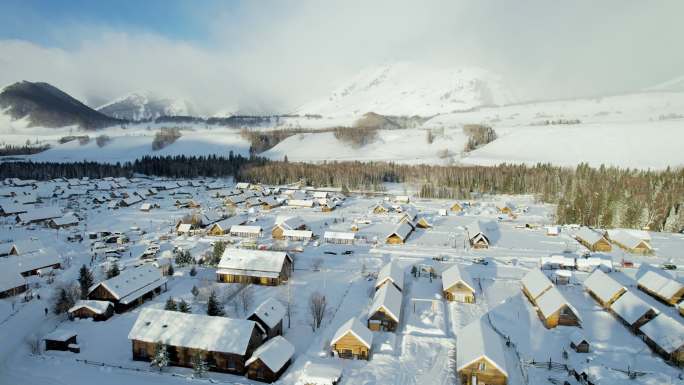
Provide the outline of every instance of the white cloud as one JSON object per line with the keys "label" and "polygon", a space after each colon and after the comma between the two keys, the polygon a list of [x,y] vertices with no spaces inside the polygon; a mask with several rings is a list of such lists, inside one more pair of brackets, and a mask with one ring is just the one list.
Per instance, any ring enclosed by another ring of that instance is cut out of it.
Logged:
{"label": "white cloud", "polygon": [[212,39],[202,43],[179,41],[140,31],[121,31],[87,25],[71,25],[54,32],[65,43],[62,48],[49,48],[23,41],[0,40],[0,83],[7,84],[20,80],[47,81],[94,105],[135,90],[148,90],[189,99],[206,114],[237,107],[247,110],[288,111],[310,99],[325,96],[335,83],[365,67],[400,60],[427,62],[447,66],[476,65],[502,74],[518,95],[530,98],[578,96],[638,89],[679,75],[684,63],[684,51],[677,49],[684,26],[677,18],[684,13],[684,3],[679,1],[650,3],[619,0],[601,2],[579,1],[563,3],[540,1],[415,2],[354,0],[336,3],[313,1],[274,2],[247,2],[242,7],[221,13],[207,23]]}

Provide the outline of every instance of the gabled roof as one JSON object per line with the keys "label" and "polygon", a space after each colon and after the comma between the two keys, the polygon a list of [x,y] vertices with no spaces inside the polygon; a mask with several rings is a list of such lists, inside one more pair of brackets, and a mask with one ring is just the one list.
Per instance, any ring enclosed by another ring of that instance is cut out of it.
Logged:
{"label": "gabled roof", "polygon": [[17,267],[15,262],[9,258],[0,258],[0,292],[7,291],[24,285],[26,281]]}
{"label": "gabled roof", "polygon": [[576,310],[565,298],[556,287],[552,287],[538,298],[536,302],[538,308],[544,318],[548,318],[556,312],[566,306],[569,308],[578,319],[580,318],[579,314]]}
{"label": "gabled roof", "polygon": [[247,216],[239,214],[219,221],[212,224],[212,226],[218,225],[223,231],[230,231],[231,227],[235,225],[241,225],[247,222]]}
{"label": "gabled roof", "polygon": [[356,318],[354,317],[346,322],[337,330],[330,343],[331,347],[333,345],[348,333],[352,334],[362,343],[368,348],[371,349],[373,333]]}
{"label": "gabled roof", "polygon": [[185,233],[190,231],[192,227],[192,224],[188,223],[182,223],[178,225],[177,230],[177,231],[181,233]]}
{"label": "gabled roof", "polygon": [[446,270],[442,273],[442,278],[443,290],[447,290],[459,282],[469,288],[473,293],[476,292],[475,285],[471,278],[469,274],[465,271],[458,265],[454,265]]}
{"label": "gabled roof", "polygon": [[72,213],[68,213],[61,217],[52,219],[52,222],[57,226],[64,226],[77,224],[79,223],[79,219],[76,215]]}
{"label": "gabled roof", "polygon": [[578,330],[574,330],[570,335],[569,337],[570,341],[576,345],[576,346],[582,343],[583,342],[588,342],[587,338]]}
{"label": "gabled roof", "polygon": [[167,281],[162,275],[161,271],[155,267],[147,266],[142,266],[135,268],[131,268],[121,271],[119,275],[108,279],[92,286],[89,290],[91,294],[98,286],[102,286],[113,295],[115,299],[124,304],[130,303],[144,294],[162,285]]}
{"label": "gabled roof", "polygon": [[277,372],[284,367],[287,362],[291,359],[294,354],[294,346],[282,336],[276,336],[266,342],[254,351],[251,357],[244,363],[247,367],[258,359],[273,372]]}
{"label": "gabled roof", "polygon": [[575,238],[583,240],[591,245],[592,245],[603,239],[604,241],[605,239],[603,235],[587,227],[581,227],[575,235]]}
{"label": "gabled roof", "polygon": [[603,302],[607,302],[620,293],[626,291],[626,288],[620,284],[601,270],[597,269],[584,281],[583,285],[595,295]]}
{"label": "gabled roof", "polygon": [[457,371],[461,370],[475,362],[483,358],[492,364],[505,375],[508,376],[506,366],[504,353],[500,338],[488,323],[485,317],[482,317],[461,328],[457,335]]}
{"label": "gabled roof", "polygon": [[375,287],[378,287],[388,280],[392,282],[402,291],[404,287],[404,270],[400,267],[394,262],[390,262],[381,268],[378,274],[376,281]]}
{"label": "gabled roof", "polygon": [[291,216],[287,217],[283,216],[277,216],[275,222],[275,227],[279,227],[285,230],[293,230],[301,228],[306,227],[306,223],[301,217],[297,216]]}
{"label": "gabled roof", "polygon": [[354,240],[355,238],[355,233],[351,232],[338,232],[326,231],[323,238],[326,239],[335,239],[350,240]]}
{"label": "gabled roof", "polygon": [[18,214],[19,221],[22,223],[27,223],[44,220],[56,218],[63,216],[59,207],[44,207],[42,208],[35,208],[30,210],[25,213]]}
{"label": "gabled roof", "polygon": [[639,285],[655,293],[662,298],[672,298],[677,293],[684,288],[684,284],[669,278],[663,276],[653,271],[648,270],[637,282]]}
{"label": "gabled roof", "polygon": [[529,272],[522,278],[521,283],[532,297],[534,299],[536,299],[546,291],[553,287],[553,285],[546,275],[539,270],[534,269]]}
{"label": "gabled roof", "polygon": [[112,302],[107,301],[93,300],[79,300],[67,311],[70,313],[82,308],[86,308],[97,314],[104,314],[108,308],[113,306]]}
{"label": "gabled roof", "polygon": [[669,354],[683,347],[684,345],[684,325],[672,318],[664,314],[660,314],[652,320],[640,327],[639,330],[666,352]]}
{"label": "gabled roof", "polygon": [[217,273],[234,274],[256,274],[260,276],[278,277],[286,260],[292,262],[292,258],[285,252],[270,251],[229,248],[225,250],[219,263]]}
{"label": "gabled roof", "polygon": [[368,313],[369,317],[376,313],[378,310],[383,309],[386,314],[393,318],[396,322],[400,322],[402,299],[402,293],[393,285],[383,285],[380,289],[375,292],[374,298]]}
{"label": "gabled roof", "polygon": [[388,234],[387,238],[391,237],[391,236],[395,235],[401,239],[405,241],[408,236],[413,230],[413,229],[412,225],[411,225],[406,222],[400,222],[395,228],[392,233]]}
{"label": "gabled roof", "polygon": [[286,308],[277,300],[271,297],[266,300],[257,307],[252,314],[256,316],[264,323],[270,328],[275,327],[285,316],[286,312]]}
{"label": "gabled roof", "polygon": [[646,248],[650,250],[652,249],[650,245],[647,241],[641,239],[626,231],[617,230],[615,231],[609,231],[609,236],[611,240],[618,243],[623,246],[627,248],[633,249],[637,247],[642,243]]}
{"label": "gabled roof", "polygon": [[611,310],[617,314],[622,319],[629,324],[632,325],[647,313],[652,310],[657,314],[658,310],[651,306],[646,302],[628,290],[616,301],[610,306]]}
{"label": "gabled roof", "polygon": [[142,309],[136,321],[128,335],[128,339],[152,343],[162,342],[167,345],[190,348],[213,352],[230,353],[244,356],[246,352],[256,323],[253,321],[223,317],[218,317],[162,310],[147,307]]}
{"label": "gabled roof", "polygon": [[230,233],[245,233],[258,234],[262,232],[262,230],[261,226],[243,225],[233,225],[230,229]]}

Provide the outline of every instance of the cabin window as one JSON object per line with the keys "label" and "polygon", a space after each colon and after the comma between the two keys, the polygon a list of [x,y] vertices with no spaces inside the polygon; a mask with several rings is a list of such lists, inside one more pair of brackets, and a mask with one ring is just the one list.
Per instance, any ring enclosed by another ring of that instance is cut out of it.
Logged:
{"label": "cabin window", "polygon": [[231,359],[228,359],[227,362],[227,369],[230,370],[236,370],[237,368],[235,361]]}
{"label": "cabin window", "polygon": [[478,371],[482,372],[486,371],[486,363],[483,361],[478,364]]}
{"label": "cabin window", "polygon": [[142,346],[138,348],[138,355],[142,358],[148,358],[147,351],[144,346]]}

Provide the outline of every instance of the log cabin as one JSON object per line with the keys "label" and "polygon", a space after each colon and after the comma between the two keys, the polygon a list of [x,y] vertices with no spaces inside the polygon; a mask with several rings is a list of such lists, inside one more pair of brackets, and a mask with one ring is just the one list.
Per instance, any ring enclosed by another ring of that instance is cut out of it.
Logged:
{"label": "log cabin", "polygon": [[640,327],[639,331],[645,343],[666,360],[678,366],[684,366],[684,325],[672,318],[664,314],[660,314],[650,321]]}
{"label": "log cabin", "polygon": [[391,284],[396,287],[399,291],[403,291],[404,285],[404,278],[405,276],[404,271],[396,262],[392,261],[382,267],[378,274],[375,285],[375,290],[379,290],[383,286],[387,284]]}
{"label": "log cabin", "polygon": [[570,347],[574,350],[579,353],[588,353],[590,348],[589,342],[584,335],[577,330],[575,330],[570,336]]}
{"label": "log cabin", "polygon": [[628,252],[634,254],[643,254],[641,255],[651,254],[653,250],[648,240],[642,239],[625,230],[610,230],[608,233],[609,240],[619,247]]}
{"label": "log cabin", "polygon": [[605,273],[599,269],[596,269],[584,282],[583,284],[586,290],[603,308],[607,309],[627,291],[627,289]]}
{"label": "log cabin", "polygon": [[261,303],[247,319],[257,322],[265,332],[263,338],[265,340],[282,335],[283,331],[283,320],[286,314],[286,308],[277,300],[271,297]]}
{"label": "log cabin", "polygon": [[659,274],[653,271],[647,271],[642,277],[638,279],[637,284],[638,288],[652,296],[660,301],[674,307],[684,296],[684,284],[672,279]]}
{"label": "log cabin", "polygon": [[403,222],[398,224],[392,232],[386,236],[386,244],[404,244],[408,237],[413,231],[413,227],[410,223]]}
{"label": "log cabin", "polygon": [[246,361],[261,344],[261,331],[256,323],[252,321],[178,312],[148,308],[143,308],[127,337],[131,342],[133,360],[149,361],[154,357],[158,344],[163,344],[167,348],[170,365],[186,367],[193,367],[193,359],[199,355],[205,360],[210,370],[241,375],[247,371]]}
{"label": "log cabin", "polygon": [[237,215],[221,220],[210,225],[207,231],[207,235],[220,236],[225,235],[230,233],[230,230],[233,225],[242,225],[246,223],[248,219],[246,215]]}
{"label": "log cabin", "polygon": [[368,360],[371,354],[372,340],[372,332],[367,328],[356,318],[352,318],[346,322],[337,330],[332,339],[330,345],[334,354],[341,358],[350,359],[359,359]]}
{"label": "log cabin", "polygon": [[533,305],[536,305],[538,298],[553,287],[553,284],[544,273],[537,269],[533,269],[525,275],[521,280],[521,287],[524,294]]}
{"label": "log cabin", "polygon": [[658,315],[659,311],[631,292],[627,291],[611,305],[609,310],[626,326],[634,333],[636,333],[640,327],[654,318]]}
{"label": "log cabin", "polygon": [[114,312],[114,306],[110,301],[88,300],[80,300],[75,303],[76,304],[67,311],[70,319],[78,318],[81,319],[85,319],[89,318],[95,321],[104,321],[110,318]]}
{"label": "log cabin", "polygon": [[476,287],[469,274],[458,265],[454,265],[446,270],[442,274],[443,297],[449,301],[454,301],[466,303],[475,303],[476,299],[475,297]]}
{"label": "log cabin", "polygon": [[376,291],[368,313],[367,327],[372,331],[382,331],[395,332],[400,321],[402,305],[402,293],[394,285],[386,284]]}
{"label": "log cabin", "polygon": [[121,313],[137,306],[166,290],[167,280],[162,274],[160,270],[152,266],[145,265],[135,268],[122,270],[119,275],[93,285],[89,290],[88,295],[88,299],[106,301],[112,302],[117,313]]}
{"label": "log cabin", "polygon": [[495,385],[507,385],[508,376],[503,348],[499,335],[491,328],[484,317],[482,317],[460,329],[456,343],[456,368],[461,384],[466,385],[488,384]]}
{"label": "log cabin", "polygon": [[285,235],[284,232],[288,230],[307,230],[308,227],[302,218],[298,216],[291,217],[277,217],[274,225],[272,229],[271,234],[274,239],[285,239]]}
{"label": "log cabin", "polygon": [[67,351],[74,348],[77,343],[77,333],[71,330],[67,330],[57,329],[44,337],[43,340],[45,344],[45,350],[50,350]]}
{"label": "log cabin", "polygon": [[263,232],[261,226],[243,225],[233,225],[230,229],[230,235],[233,236],[247,238],[260,238]]}
{"label": "log cabin", "polygon": [[247,371],[246,376],[250,379],[262,382],[272,383],[278,380],[290,365],[294,352],[294,346],[281,336],[276,336],[266,342],[255,350],[250,358],[246,361]]}
{"label": "log cabin", "polygon": [[580,326],[581,319],[577,311],[564,297],[557,288],[553,287],[542,294],[537,300],[537,312],[543,324],[549,329],[559,326]]}
{"label": "log cabin", "polygon": [[490,237],[487,233],[485,227],[481,225],[479,221],[475,221],[466,227],[470,244],[472,248],[477,249],[487,249],[490,245]]}
{"label": "log cabin", "polygon": [[284,252],[268,251],[230,248],[225,250],[218,265],[217,274],[217,281],[227,283],[251,283],[263,285],[275,286],[287,281],[291,274],[293,267],[293,259],[288,253]]}
{"label": "log cabin", "polygon": [[449,211],[454,212],[460,212],[463,210],[463,206],[462,204],[458,202],[454,202],[449,208]]}
{"label": "log cabin", "polygon": [[581,244],[591,251],[598,252],[608,252],[612,250],[610,242],[601,234],[591,229],[586,227],[582,227],[575,235],[575,239]]}

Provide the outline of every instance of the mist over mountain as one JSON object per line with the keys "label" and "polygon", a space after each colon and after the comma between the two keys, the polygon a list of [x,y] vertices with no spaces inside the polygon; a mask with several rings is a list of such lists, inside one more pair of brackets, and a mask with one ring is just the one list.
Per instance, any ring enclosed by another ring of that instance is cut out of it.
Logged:
{"label": "mist over mountain", "polygon": [[154,119],[165,116],[191,116],[196,114],[194,107],[189,101],[183,99],[163,97],[156,94],[150,91],[134,92],[116,99],[97,108],[98,111],[108,116],[119,119],[132,120],[147,120]]}

